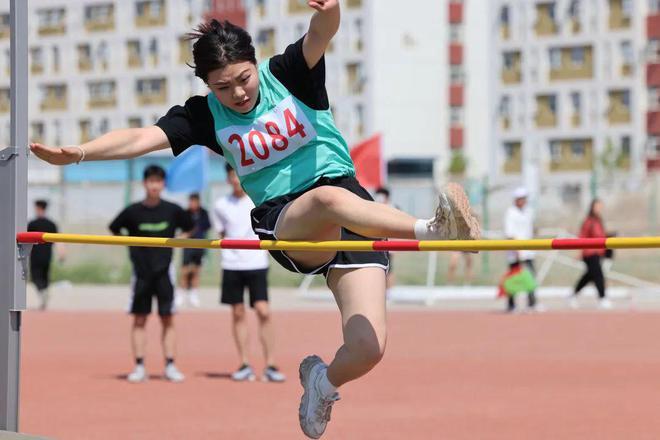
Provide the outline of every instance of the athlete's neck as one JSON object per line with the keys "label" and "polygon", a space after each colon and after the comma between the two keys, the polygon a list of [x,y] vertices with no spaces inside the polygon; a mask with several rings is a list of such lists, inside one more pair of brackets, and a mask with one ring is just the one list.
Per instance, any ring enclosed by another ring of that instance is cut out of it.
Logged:
{"label": "athlete's neck", "polygon": [[160,204],[161,200],[160,197],[148,197],[143,200],[142,204],[148,207],[154,207]]}

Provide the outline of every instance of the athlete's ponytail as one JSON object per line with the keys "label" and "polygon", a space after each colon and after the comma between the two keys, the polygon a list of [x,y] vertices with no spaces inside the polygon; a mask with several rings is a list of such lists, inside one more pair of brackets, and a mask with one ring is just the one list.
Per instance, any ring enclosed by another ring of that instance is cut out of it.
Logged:
{"label": "athlete's ponytail", "polygon": [[195,75],[206,82],[211,71],[225,67],[230,64],[241,62],[249,62],[256,64],[255,48],[252,44],[252,39],[248,32],[226,20],[222,22],[214,19],[209,22],[201,24],[192,32],[187,35],[190,40],[196,40],[193,46],[193,55],[194,65]]}

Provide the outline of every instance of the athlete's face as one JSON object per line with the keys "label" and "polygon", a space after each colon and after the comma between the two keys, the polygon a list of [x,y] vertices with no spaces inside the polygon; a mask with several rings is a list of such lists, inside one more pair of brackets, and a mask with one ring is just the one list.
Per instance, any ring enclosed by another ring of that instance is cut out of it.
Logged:
{"label": "athlete's face", "polygon": [[160,198],[160,196],[163,190],[165,185],[165,180],[157,176],[150,176],[143,182],[147,197],[147,198],[152,199],[156,199]]}
{"label": "athlete's face", "polygon": [[259,88],[259,79],[256,65],[250,62],[238,62],[240,63],[231,64],[221,69],[217,69],[209,73],[207,84],[219,101],[226,107],[240,113],[246,113],[252,110],[256,104],[258,98]]}

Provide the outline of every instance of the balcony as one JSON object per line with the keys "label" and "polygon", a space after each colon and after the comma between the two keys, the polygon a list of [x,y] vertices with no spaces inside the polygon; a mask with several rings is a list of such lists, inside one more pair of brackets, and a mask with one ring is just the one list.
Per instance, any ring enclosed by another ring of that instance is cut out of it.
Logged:
{"label": "balcony", "polygon": [[631,20],[630,16],[626,14],[623,8],[623,0],[610,0],[609,3],[610,8],[609,23],[609,29],[614,30],[626,29],[631,27]]}
{"label": "balcony", "polygon": [[554,19],[554,3],[542,3],[536,5],[536,11],[537,19],[534,25],[534,30],[537,36],[546,36],[558,34],[558,26]]}
{"label": "balcony", "polygon": [[165,90],[155,93],[143,94],[137,95],[136,99],[139,105],[142,106],[155,105],[159,105],[166,104],[167,100],[167,94]]}
{"label": "balcony", "polygon": [[464,88],[462,84],[452,85],[449,88],[449,102],[450,106],[463,106],[464,98]]}
{"label": "balcony", "polygon": [[502,69],[501,74],[501,79],[504,84],[516,84],[520,83],[522,79],[521,58],[521,53],[517,51],[515,52],[505,52],[503,55],[504,60]]}
{"label": "balcony", "polygon": [[64,35],[66,32],[66,24],[63,22],[59,23],[56,23],[40,25],[38,28],[38,36],[47,36]]}
{"label": "balcony", "polygon": [[463,19],[463,3],[458,3],[450,2],[448,6],[449,23],[453,24],[457,24],[462,23]]}
{"label": "balcony", "polygon": [[[560,48],[560,63],[556,66],[551,65],[549,76],[551,81],[585,79],[589,79],[593,78],[593,52],[591,46],[583,46],[585,47],[565,48]],[[581,54],[581,58],[579,56],[574,56],[573,51],[579,51],[578,54]]]}
{"label": "balcony", "polygon": [[288,9],[289,13],[293,14],[302,13],[309,13],[311,9],[307,6],[307,2],[302,2],[298,0],[288,0]]}
{"label": "balcony", "polygon": [[536,99],[537,110],[534,119],[537,127],[542,128],[556,127],[557,123],[556,100],[553,96],[538,96]]}
{"label": "balcony", "polygon": [[454,126],[450,128],[450,145],[451,149],[457,149],[463,147],[464,128],[459,126]]}
{"label": "balcony", "polygon": [[660,13],[656,13],[656,14],[648,16],[646,20],[647,31],[647,35],[648,39],[660,39]]}
{"label": "balcony", "polygon": [[4,89],[0,89],[0,113],[8,113],[10,110],[10,92],[9,88],[2,88]]}
{"label": "balcony", "polygon": [[66,110],[68,106],[66,92],[66,88],[62,91],[47,91],[45,96],[40,105],[40,109],[43,111]]}
{"label": "balcony", "polygon": [[113,96],[102,96],[90,97],[88,104],[88,109],[92,110],[93,109],[98,109],[111,108],[116,107],[117,103],[116,96],[112,95]]}
{"label": "balcony", "polygon": [[362,6],[362,0],[346,0],[345,2],[346,6],[350,9],[361,8]]}
{"label": "balcony", "polygon": [[0,14],[0,39],[8,39],[10,35],[10,29],[9,25],[10,19],[9,14]]}
{"label": "balcony", "polygon": [[30,71],[31,73],[36,75],[41,74],[44,72],[44,65],[40,63],[35,63],[33,62],[30,67]]}
{"label": "balcony", "polygon": [[102,19],[93,19],[86,20],[84,25],[85,29],[89,32],[96,32],[111,31],[115,29],[115,23],[114,14]]}
{"label": "balcony", "polygon": [[549,168],[553,172],[582,171],[588,171],[592,169],[593,163],[593,148],[591,139],[574,139],[568,140],[556,141],[555,147],[557,151],[553,152]]}
{"label": "balcony", "polygon": [[501,39],[506,40],[508,40],[510,38],[511,34],[510,30],[510,26],[506,24],[501,24],[500,27],[500,35]]}
{"label": "balcony", "polygon": [[463,62],[463,48],[462,44],[453,43],[449,45],[449,61],[451,65],[461,65]]}
{"label": "balcony", "polygon": [[631,123],[630,94],[623,91],[614,91],[609,93],[609,106],[607,112],[607,119],[610,124],[622,124]]}
{"label": "balcony", "polygon": [[660,111],[648,111],[647,114],[647,132],[649,135],[660,136]]}
{"label": "balcony", "polygon": [[522,153],[521,142],[509,142],[505,144],[506,159],[505,159],[502,170],[505,174],[520,174],[522,171]]}
{"label": "balcony", "polygon": [[164,26],[166,23],[166,9],[164,0],[153,0],[149,1],[145,1],[137,3],[137,12],[135,18],[135,26],[139,28],[147,27]]}

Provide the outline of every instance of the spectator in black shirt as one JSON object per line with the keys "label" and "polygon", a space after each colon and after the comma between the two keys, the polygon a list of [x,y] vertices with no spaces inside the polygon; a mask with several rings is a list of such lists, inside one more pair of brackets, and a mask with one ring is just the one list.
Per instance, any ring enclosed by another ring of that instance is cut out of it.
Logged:
{"label": "spectator in black shirt", "polygon": [[[199,292],[200,272],[206,250],[204,249],[184,249],[180,277],[180,290],[176,296],[176,306],[181,307],[187,297],[190,305],[194,307],[200,307]],[[190,238],[199,239],[205,239],[208,231],[211,226],[208,211],[201,206],[199,193],[192,193],[189,197],[189,205],[187,211],[194,225]]]}
{"label": "spectator in black shirt", "polygon": [[[52,250],[53,244],[47,243],[33,247],[30,256],[30,271],[31,279],[36,288],[41,301],[39,309],[44,310],[47,308],[49,297],[50,271],[52,256]],[[53,221],[46,217],[46,211],[48,206],[48,202],[44,200],[36,200],[34,204],[36,218],[28,223],[28,231],[33,232],[57,233],[58,229],[56,225]],[[63,258],[62,252],[59,259]]]}
{"label": "spectator in black shirt", "polygon": [[[132,330],[132,346],[136,364],[135,369],[127,376],[130,382],[142,382],[148,378],[144,365],[144,358],[146,347],[146,334],[145,329],[147,317],[151,312],[152,296],[156,296],[158,303],[158,311],[162,326],[162,347],[165,359],[165,378],[174,382],[181,382],[185,377],[174,365],[175,349],[175,331],[173,322],[174,302],[173,272],[171,266],[172,248],[129,247],[129,252],[133,270],[133,292],[129,312],[134,315]],[[190,216],[179,206],[161,199],[165,181],[165,170],[158,166],[153,165],[145,168],[143,181],[146,193],[145,199],[126,208],[113,220],[109,227],[113,234],[119,235],[123,229],[131,236],[174,238],[177,228],[187,233],[193,226]]]}

